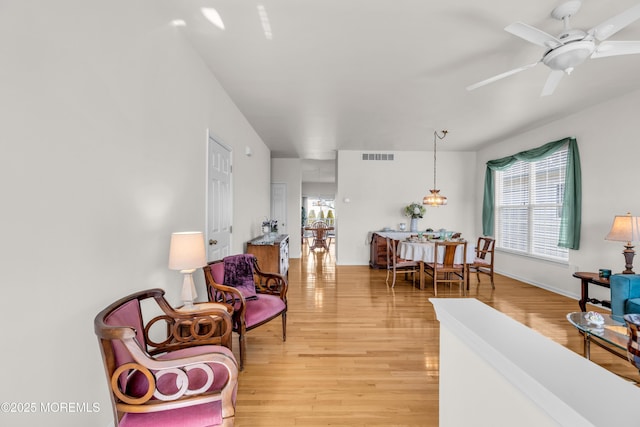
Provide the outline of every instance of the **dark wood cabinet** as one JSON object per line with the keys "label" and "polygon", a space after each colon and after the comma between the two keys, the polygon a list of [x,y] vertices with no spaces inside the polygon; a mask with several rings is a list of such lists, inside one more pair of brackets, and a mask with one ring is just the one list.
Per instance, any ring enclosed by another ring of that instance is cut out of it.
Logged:
{"label": "dark wood cabinet", "polygon": [[378,269],[382,269],[386,268],[387,261],[386,256],[386,238],[376,233],[372,233],[371,237],[370,248],[370,260],[369,264],[371,268]]}
{"label": "dark wood cabinet", "polygon": [[412,235],[416,235],[415,233],[404,231],[379,231],[377,232],[371,232],[370,251],[370,260],[369,264],[371,268],[380,269],[385,269],[387,265],[386,252],[386,238],[387,236],[395,240],[402,240],[407,238]]}
{"label": "dark wood cabinet", "polygon": [[260,269],[264,272],[271,272],[280,274],[287,277],[289,265],[289,236],[282,234],[269,239],[262,236],[252,240],[247,243],[247,253],[253,254],[257,258]]}

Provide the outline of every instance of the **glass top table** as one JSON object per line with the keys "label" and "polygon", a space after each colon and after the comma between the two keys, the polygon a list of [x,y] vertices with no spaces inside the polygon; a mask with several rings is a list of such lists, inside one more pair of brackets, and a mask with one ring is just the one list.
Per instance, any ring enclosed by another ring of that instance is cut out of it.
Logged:
{"label": "glass top table", "polygon": [[584,312],[575,312],[567,314],[567,320],[584,336],[584,354],[585,358],[590,359],[590,343],[593,342],[604,349],[622,358],[627,359],[627,344],[629,338],[626,325],[623,320],[622,322],[614,320],[610,314],[600,313],[604,320],[604,324],[597,324],[589,322],[584,315],[588,314]]}

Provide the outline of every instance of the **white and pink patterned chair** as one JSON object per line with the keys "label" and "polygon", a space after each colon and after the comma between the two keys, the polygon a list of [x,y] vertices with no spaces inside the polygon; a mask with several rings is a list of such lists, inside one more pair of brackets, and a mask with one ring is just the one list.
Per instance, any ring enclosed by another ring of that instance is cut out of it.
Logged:
{"label": "white and pink patterned chair", "polygon": [[286,329],[287,295],[288,284],[284,276],[276,273],[267,273],[260,270],[257,260],[253,254],[239,254],[226,257],[222,260],[213,261],[203,268],[208,292],[209,301],[229,304],[233,306],[233,331],[239,334],[240,370],[243,370],[246,357],[246,347],[245,336],[247,332],[278,317],[282,317],[282,339],[286,342]]}
{"label": "white and pink patterned chair", "polygon": [[[232,328],[231,318],[226,308],[208,308],[194,312],[182,312],[174,310],[164,298],[164,290],[153,289],[135,293],[113,303],[100,312],[94,320],[94,327],[100,346],[111,395],[116,427],[232,426],[234,422],[238,369],[234,356],[229,347]],[[145,324],[141,303],[147,308],[148,300],[154,301],[164,314],[155,317]]]}

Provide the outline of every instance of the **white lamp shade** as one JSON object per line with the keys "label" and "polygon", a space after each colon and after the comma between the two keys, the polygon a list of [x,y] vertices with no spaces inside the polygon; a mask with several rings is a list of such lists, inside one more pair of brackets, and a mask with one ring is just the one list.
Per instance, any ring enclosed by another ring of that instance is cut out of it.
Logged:
{"label": "white lamp shade", "polygon": [[627,215],[621,215],[615,216],[610,232],[605,238],[607,240],[629,242],[640,241],[640,217],[634,217],[629,214]]}
{"label": "white lamp shade", "polygon": [[202,267],[207,264],[206,254],[204,242],[204,237],[202,232],[179,232],[177,233],[172,233],[171,237],[169,261],[169,268],[173,270],[189,270]]}

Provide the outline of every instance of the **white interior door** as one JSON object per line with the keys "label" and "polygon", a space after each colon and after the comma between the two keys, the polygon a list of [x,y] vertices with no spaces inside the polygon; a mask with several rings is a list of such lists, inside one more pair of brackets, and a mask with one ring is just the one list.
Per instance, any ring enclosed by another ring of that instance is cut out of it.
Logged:
{"label": "white interior door", "polygon": [[278,234],[288,234],[287,229],[287,183],[271,183],[271,219],[278,220]]}
{"label": "white interior door", "polygon": [[231,181],[232,176],[231,161],[231,149],[227,147],[210,135],[208,136],[207,195],[207,231],[206,235],[207,247],[207,257],[209,261],[221,259],[230,254],[231,242],[231,222],[232,214]]}

